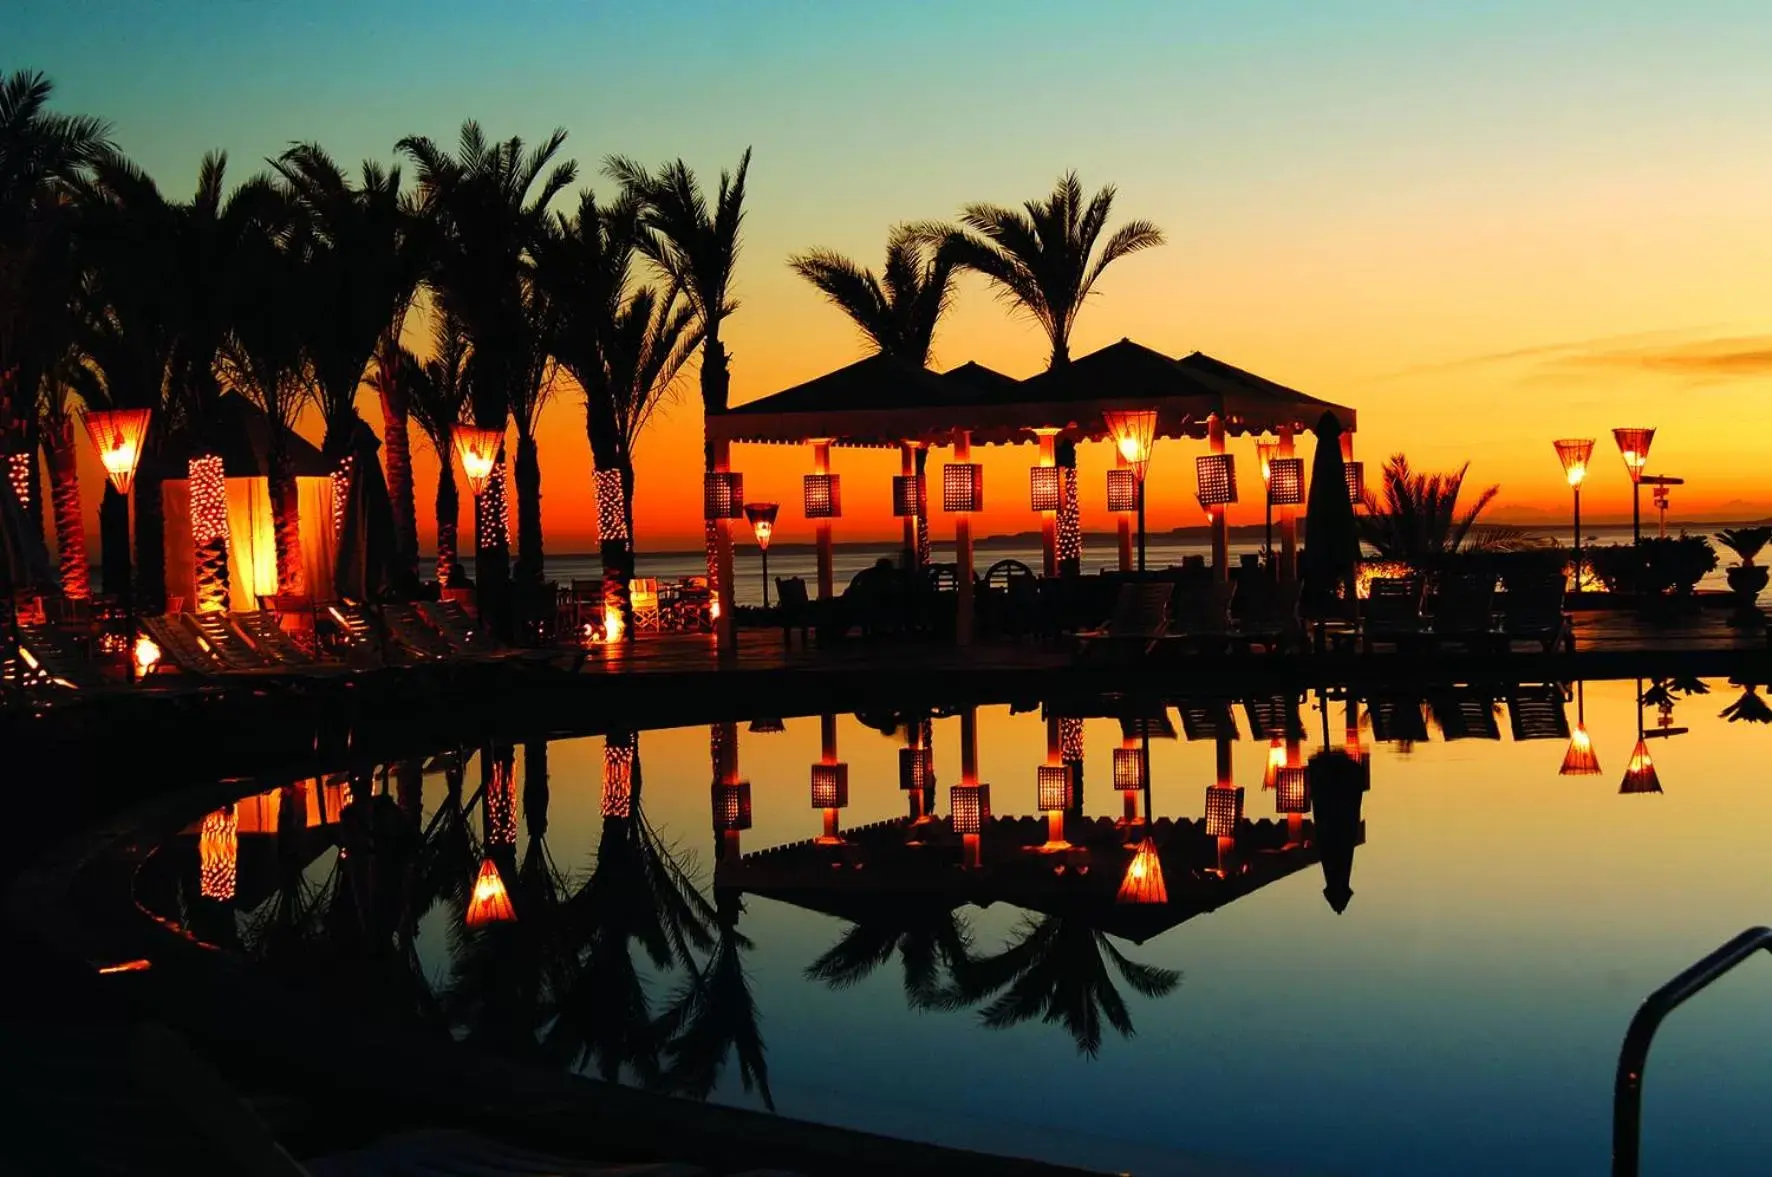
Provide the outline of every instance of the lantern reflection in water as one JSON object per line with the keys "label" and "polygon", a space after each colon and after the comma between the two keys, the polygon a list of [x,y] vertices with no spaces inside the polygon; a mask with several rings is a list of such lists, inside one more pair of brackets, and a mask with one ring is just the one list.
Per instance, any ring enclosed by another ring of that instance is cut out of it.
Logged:
{"label": "lantern reflection in water", "polygon": [[234,807],[230,805],[209,814],[202,821],[198,838],[200,894],[205,898],[225,902],[234,899],[237,883],[238,839],[238,823]]}
{"label": "lantern reflection in water", "polygon": [[1645,739],[1639,738],[1635,746],[1620,788],[1620,794],[1662,793],[1662,789],[1659,781],[1658,774]]}
{"label": "lantern reflection in water", "polygon": [[489,857],[483,859],[474,883],[464,922],[469,928],[478,929],[494,923],[515,921],[516,917],[504,882],[493,860]]}
{"label": "lantern reflection in water", "polygon": [[1161,904],[1168,900],[1160,859],[1153,841],[1148,837],[1139,843],[1128,865],[1116,897],[1118,903]]}

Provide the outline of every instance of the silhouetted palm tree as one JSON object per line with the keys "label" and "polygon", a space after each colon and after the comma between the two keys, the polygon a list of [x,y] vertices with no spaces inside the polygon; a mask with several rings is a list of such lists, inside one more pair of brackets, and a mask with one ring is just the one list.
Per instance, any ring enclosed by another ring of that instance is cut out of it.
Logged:
{"label": "silhouetted palm tree", "polygon": [[971,959],[971,934],[956,909],[939,904],[895,903],[852,922],[840,938],[805,970],[806,976],[837,990],[858,984],[897,955],[902,960],[904,993],[910,1006],[917,1009],[944,1008],[952,1003],[954,976],[965,972]]}
{"label": "silhouetted palm tree", "polygon": [[1383,559],[1419,564],[1435,557],[1470,550],[1502,550],[1517,545],[1523,535],[1517,528],[1493,526],[1477,527],[1478,518],[1499,493],[1499,484],[1486,487],[1466,510],[1459,512],[1459,498],[1469,463],[1450,473],[1421,473],[1413,470],[1404,454],[1395,454],[1385,463],[1381,492],[1367,491],[1364,514],[1358,519],[1360,538]]}
{"label": "silhouetted palm tree", "polygon": [[1114,982],[1113,972],[1139,995],[1154,999],[1172,992],[1181,981],[1181,973],[1128,960],[1082,913],[1069,912],[1024,919],[1008,946],[999,953],[973,960],[960,972],[954,1000],[967,1005],[987,1001],[980,1014],[983,1025],[998,1030],[1038,1018],[1047,1024],[1062,1024],[1083,1054],[1095,1056],[1101,1047],[1103,1019],[1124,1037],[1135,1033],[1127,1007]]}
{"label": "silhouetted palm tree", "polygon": [[413,419],[417,421],[429,440],[438,458],[437,485],[434,498],[438,583],[448,585],[460,582],[461,570],[458,559],[459,500],[454,471],[453,432],[468,406],[470,388],[466,372],[470,346],[458,320],[444,311],[434,316],[432,329],[434,358],[422,363],[403,349],[393,378],[406,387],[402,397]]}
{"label": "silhouetted palm tree", "polygon": [[[882,276],[829,249],[815,249],[789,258],[790,266],[848,316],[874,348],[922,368],[931,365],[933,339],[941,318],[952,304],[953,282],[958,267],[956,253],[914,226],[896,226],[889,234]],[[927,502],[920,497],[916,518],[919,559],[926,558],[929,544]],[[920,446],[916,453],[916,475],[925,476],[928,449]]]}
{"label": "silhouetted palm tree", "polygon": [[[694,172],[680,158],[652,172],[628,157],[608,158],[604,170],[644,204],[640,248],[688,299],[701,329],[700,387],[704,413],[704,470],[713,469],[713,447],[705,425],[706,418],[727,411],[730,386],[729,359],[721,337],[721,323],[736,307],[730,296],[741,239],[746,181],[751,152],[747,146],[734,173],[722,172],[711,209]],[[705,528],[710,584],[715,582],[714,553],[716,526],[711,520]]]}
{"label": "silhouetted palm tree", "polygon": [[[519,137],[489,143],[477,122],[464,122],[454,156],[423,136],[406,137],[396,146],[416,163],[422,211],[431,223],[432,256],[427,278],[444,312],[456,317],[470,342],[469,375],[474,424],[503,431],[510,414],[535,396],[538,322],[531,295],[531,253],[547,226],[547,204],[576,178],[575,162],[553,162],[567,136],[562,128],[528,151]],[[508,621],[505,597],[509,573],[509,547],[501,527],[476,528],[476,578],[481,601],[502,624]],[[518,490],[532,501],[519,503],[520,549],[524,547],[523,521],[536,529],[528,538],[534,568],[540,567],[539,481]],[[502,489],[503,453],[493,475]]]}

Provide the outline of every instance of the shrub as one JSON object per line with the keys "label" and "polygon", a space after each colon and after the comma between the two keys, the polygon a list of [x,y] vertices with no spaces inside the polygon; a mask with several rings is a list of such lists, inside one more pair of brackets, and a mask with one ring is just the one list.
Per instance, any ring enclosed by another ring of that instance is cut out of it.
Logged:
{"label": "shrub", "polygon": [[1588,561],[1595,575],[1610,591],[1643,595],[1686,595],[1691,593],[1698,582],[1719,564],[1716,552],[1705,537],[1682,534],[1677,537],[1643,539],[1640,545],[1623,544],[1595,547],[1587,551]]}

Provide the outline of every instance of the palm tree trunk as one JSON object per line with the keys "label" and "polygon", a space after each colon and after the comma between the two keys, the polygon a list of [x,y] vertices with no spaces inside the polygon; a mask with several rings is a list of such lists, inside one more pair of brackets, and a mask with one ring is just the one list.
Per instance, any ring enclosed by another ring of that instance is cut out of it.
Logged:
{"label": "palm tree trunk", "polygon": [[271,457],[270,488],[278,594],[302,595],[307,591],[301,549],[298,489],[292,461],[280,445]]}
{"label": "palm tree trunk", "polygon": [[541,505],[541,472],[537,445],[533,436],[519,433],[514,472],[517,499],[518,533],[518,552],[514,581],[527,589],[542,584],[544,563]]}
{"label": "palm tree trunk", "polygon": [[391,329],[384,337],[377,354],[379,387],[383,421],[384,462],[393,517],[396,564],[416,579],[418,564],[418,546],[415,493],[413,480],[406,390],[397,383],[398,375],[395,366],[398,332]]}
{"label": "palm tree trunk", "polygon": [[507,606],[510,580],[509,543],[505,480],[505,455],[501,445],[483,493],[475,497],[475,581],[481,615],[499,636],[509,641],[511,629]]}
{"label": "palm tree trunk", "polygon": [[[452,461],[445,460],[440,463],[435,498],[437,577],[439,586],[452,586],[458,584],[461,578],[458,541],[459,523],[459,499]],[[440,453],[448,455],[451,440],[446,437],[441,439]]]}
{"label": "palm tree trunk", "polygon": [[127,606],[131,590],[129,550],[130,546],[129,501],[106,480],[99,515],[101,539],[101,589],[104,594]]}
{"label": "palm tree trunk", "polygon": [[917,558],[919,568],[927,568],[931,562],[931,545],[926,474],[929,450],[926,446],[918,446],[915,452],[915,474],[917,481],[915,526],[916,524]]}
{"label": "palm tree trunk", "polygon": [[[707,418],[724,413],[727,407],[730,379],[727,354],[718,336],[718,318],[710,325],[704,339],[700,376],[704,415],[704,473],[714,472],[714,450],[711,434],[707,428]],[[720,524],[713,520],[706,520],[703,525],[709,590],[716,591],[719,580],[718,559]],[[721,602],[723,608],[732,608],[732,602]]]}
{"label": "palm tree trunk", "polygon": [[68,415],[44,431],[44,447],[50,473],[51,493],[58,552],[59,574],[63,595],[71,599],[84,599],[90,596],[89,568],[78,469],[73,419]]}
{"label": "palm tree trunk", "polygon": [[1074,578],[1080,575],[1082,546],[1076,448],[1074,442],[1061,440],[1056,448],[1056,463],[1062,470],[1062,495],[1058,523],[1058,549],[1062,554],[1059,565],[1060,576]]}

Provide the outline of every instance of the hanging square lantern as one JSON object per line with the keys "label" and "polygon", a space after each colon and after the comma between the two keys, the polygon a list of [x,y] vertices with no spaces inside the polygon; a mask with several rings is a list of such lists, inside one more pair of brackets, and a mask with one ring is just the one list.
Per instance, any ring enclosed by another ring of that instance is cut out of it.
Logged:
{"label": "hanging square lantern", "polygon": [[1639,738],[1631,755],[1619,794],[1662,793],[1661,787],[1656,769],[1647,747],[1646,740]]}
{"label": "hanging square lantern", "polygon": [[1112,512],[1136,512],[1138,500],[1137,480],[1130,468],[1114,468],[1107,471],[1107,509]]}
{"label": "hanging square lantern", "polygon": [[951,824],[954,832],[962,834],[981,834],[984,821],[990,817],[990,786],[986,784],[953,786],[950,790],[950,802]]}
{"label": "hanging square lantern", "polygon": [[1119,454],[1125,461],[1137,481],[1142,482],[1146,476],[1154,444],[1158,413],[1153,409],[1110,410],[1103,413],[1104,422]]}
{"label": "hanging square lantern", "polygon": [[1559,771],[1561,776],[1582,775],[1596,775],[1602,771],[1590,737],[1584,726],[1578,722],[1571,733],[1569,745]]}
{"label": "hanging square lantern", "polygon": [[840,475],[814,473],[803,476],[803,500],[805,517],[809,519],[837,518],[841,516]]}
{"label": "hanging square lantern", "polygon": [[952,513],[964,513],[977,512],[983,510],[983,472],[982,463],[946,463],[943,468],[943,510]]}
{"label": "hanging square lantern", "polygon": [[1121,791],[1141,790],[1145,787],[1148,776],[1145,750],[1141,747],[1122,748],[1114,749],[1113,762],[1114,789]]}
{"label": "hanging square lantern", "polygon": [[915,517],[918,513],[918,504],[921,498],[921,478],[915,475],[900,475],[892,477],[892,492],[893,514],[897,518]]}
{"label": "hanging square lantern", "polygon": [[751,828],[752,818],[751,785],[747,780],[729,783],[720,783],[713,786],[713,820],[715,831],[741,831]]}
{"label": "hanging square lantern", "polygon": [[1243,817],[1244,789],[1237,786],[1214,785],[1208,787],[1206,795],[1205,831],[1208,836],[1223,838],[1234,837],[1237,825]]}
{"label": "hanging square lantern", "polygon": [[935,780],[932,750],[925,747],[913,748],[904,748],[899,751],[899,787],[905,791],[919,791],[934,786]]}
{"label": "hanging square lantern", "polygon": [[1234,455],[1226,453],[1202,455],[1196,458],[1198,497],[1202,505],[1207,508],[1238,502],[1234,461]]}
{"label": "hanging square lantern", "polygon": [[743,473],[732,471],[712,471],[704,473],[704,520],[734,519],[743,516]]}
{"label": "hanging square lantern", "polygon": [[1309,769],[1303,766],[1280,767],[1275,774],[1276,812],[1285,815],[1309,813],[1311,806],[1311,799]]}
{"label": "hanging square lantern", "polygon": [[1277,457],[1269,460],[1270,474],[1268,485],[1269,500],[1273,505],[1294,506],[1305,503],[1305,480],[1303,459],[1294,457]]}
{"label": "hanging square lantern", "polygon": [[90,440],[113,487],[120,494],[128,495],[141,457],[151,418],[151,409],[119,409],[84,412],[83,422]]}
{"label": "hanging square lantern", "polygon": [[1363,469],[1364,463],[1360,461],[1352,461],[1344,464],[1344,476],[1346,480],[1350,502],[1357,505],[1363,502],[1365,498],[1365,493]]}
{"label": "hanging square lantern", "polygon": [[1063,499],[1062,476],[1058,466],[1035,466],[1030,469],[1030,509],[1038,511],[1056,511],[1061,509]]}
{"label": "hanging square lantern", "polygon": [[830,764],[816,764],[811,767],[811,806],[818,809],[847,807],[848,803],[848,765],[844,763]]}
{"label": "hanging square lantern", "polygon": [[1652,428],[1617,428],[1613,430],[1616,444],[1633,483],[1639,481],[1646,466],[1648,453],[1656,430]]}
{"label": "hanging square lantern", "polygon": [[503,439],[503,430],[461,425],[453,427],[454,445],[471,492],[475,497],[484,494],[497,457],[497,452]]}
{"label": "hanging square lantern", "polygon": [[1072,775],[1069,765],[1041,765],[1037,771],[1038,809],[1046,812],[1069,809],[1072,803]]}

